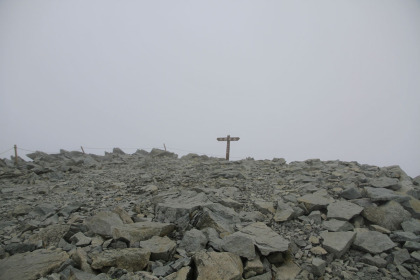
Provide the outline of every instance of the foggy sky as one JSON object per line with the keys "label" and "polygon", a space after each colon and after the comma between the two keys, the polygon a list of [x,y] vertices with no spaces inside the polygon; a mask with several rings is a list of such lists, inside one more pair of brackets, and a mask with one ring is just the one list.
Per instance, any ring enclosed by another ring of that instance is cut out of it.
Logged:
{"label": "foggy sky", "polygon": [[[61,149],[80,150],[80,146],[102,148],[122,147],[130,154],[137,148],[163,148],[163,143],[172,151],[180,155],[190,152],[224,157],[226,144],[215,140],[228,134],[242,138],[231,145],[231,160],[252,157],[259,159],[285,158],[288,162],[313,158],[350,161],[381,166],[400,165],[412,178],[420,174],[420,1],[126,1],[2,1],[0,6],[0,153],[17,145],[22,148],[55,153]],[[103,154],[103,150],[86,149],[86,152]],[[10,156],[12,151],[2,154],[1,158]]]}

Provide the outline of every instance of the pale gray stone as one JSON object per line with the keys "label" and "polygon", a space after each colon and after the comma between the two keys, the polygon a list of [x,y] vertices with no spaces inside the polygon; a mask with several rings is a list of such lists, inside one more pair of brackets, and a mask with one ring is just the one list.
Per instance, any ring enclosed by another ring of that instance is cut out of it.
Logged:
{"label": "pale gray stone", "polygon": [[323,247],[330,253],[334,254],[337,258],[341,258],[341,256],[347,252],[352,244],[356,236],[356,232],[322,232],[321,235],[324,241],[323,242]]}
{"label": "pale gray stone", "polygon": [[172,232],[175,228],[174,224],[155,222],[137,222],[139,223],[125,224],[113,227],[112,232],[112,237],[115,239],[123,238],[133,243],[142,241],[147,240],[154,236],[165,236]]}
{"label": "pale gray stone", "polygon": [[98,254],[93,254],[91,267],[94,269],[101,269],[109,267],[114,267],[128,270],[129,271],[134,271],[143,270],[149,262],[151,252],[149,250],[142,248],[128,248],[124,249],[108,250],[102,252]]}
{"label": "pale gray stone", "polygon": [[7,258],[0,260],[0,279],[15,280],[35,280],[43,276],[50,274],[55,269],[59,268],[69,257],[66,252],[59,250],[51,250],[42,249],[20,254],[16,254]]}
{"label": "pale gray stone", "polygon": [[395,242],[403,242],[408,241],[419,242],[420,240],[420,236],[415,234],[411,232],[394,231],[391,235],[391,239]]}
{"label": "pale gray stone", "polygon": [[356,238],[353,244],[353,247],[359,250],[370,253],[374,254],[378,254],[389,250],[395,247],[396,245],[387,235],[380,233],[376,231],[361,231],[356,234]]}
{"label": "pale gray stone", "polygon": [[327,264],[326,261],[323,260],[319,258],[313,258],[311,263],[312,273],[317,276],[323,276],[325,272],[326,264]]}
{"label": "pale gray stone", "polygon": [[303,196],[298,198],[297,201],[303,204],[309,213],[310,211],[316,210],[325,209],[329,204],[333,202],[333,199],[322,196],[318,194],[307,194]]}
{"label": "pale gray stone", "polygon": [[185,232],[184,236],[179,245],[180,248],[184,249],[188,252],[197,252],[205,248],[206,245],[208,240],[204,233],[201,231],[196,229],[192,229],[189,231]]}
{"label": "pale gray stone", "polygon": [[395,178],[381,177],[379,178],[375,178],[370,180],[370,184],[372,187],[379,188],[385,188],[389,189],[396,190],[400,189],[401,187],[399,184],[399,180]]}
{"label": "pale gray stone", "polygon": [[410,255],[407,249],[399,249],[394,251],[393,250],[392,254],[394,262],[397,265],[399,265],[410,259]]}
{"label": "pale gray stone", "polygon": [[243,265],[240,257],[232,253],[228,252],[212,252],[200,251],[193,256],[193,260],[196,267],[197,280],[212,280],[216,279],[237,280],[241,280],[243,271]]}
{"label": "pale gray stone", "polygon": [[254,245],[259,249],[262,255],[267,256],[271,253],[276,252],[287,252],[289,245],[289,241],[288,241],[279,235],[270,228],[263,223],[259,222],[247,226],[240,230],[243,233],[247,235],[254,241]]}
{"label": "pale gray stone", "polygon": [[367,264],[375,266],[379,268],[383,268],[387,266],[388,262],[384,259],[378,256],[372,256],[368,253],[366,253],[361,259],[360,261]]}
{"label": "pale gray stone", "polygon": [[410,219],[405,221],[401,223],[401,226],[404,231],[408,232],[412,232],[415,234],[416,234],[420,235],[420,221],[417,219],[412,218]]}
{"label": "pale gray stone", "polygon": [[416,250],[420,251],[420,242],[407,241],[405,242],[403,247],[409,250],[410,251],[418,251]]}
{"label": "pale gray stone", "polygon": [[119,226],[123,226],[123,222],[119,216],[119,215],[113,212],[109,211],[102,211],[91,217],[86,220],[85,222],[91,231],[104,237],[112,237],[112,232],[113,228]]}
{"label": "pale gray stone", "polygon": [[362,214],[364,218],[371,222],[390,230],[397,230],[401,228],[401,223],[407,220],[411,217],[410,213],[403,208],[398,202],[394,201],[390,201],[378,207],[374,206],[365,208]]}
{"label": "pale gray stone", "polygon": [[224,251],[230,252],[245,258],[250,259],[254,259],[256,256],[256,254],[253,240],[248,236],[241,233],[241,232],[237,232],[227,236],[223,239],[223,245],[222,247]]}
{"label": "pale gray stone", "polygon": [[151,253],[150,259],[153,261],[157,260],[161,260],[168,261],[172,256],[174,252],[177,244],[166,236],[164,237],[154,236],[150,239],[145,241],[140,241],[140,247],[149,250]]}
{"label": "pale gray stone", "polygon": [[392,201],[403,202],[409,200],[408,196],[396,194],[395,192],[389,189],[384,188],[364,187],[367,197],[371,199],[371,201],[376,202],[380,202],[389,201],[394,200]]}
{"label": "pale gray stone", "polygon": [[348,221],[349,220],[363,211],[363,208],[357,205],[347,201],[336,201],[336,202],[329,204],[327,208],[328,213],[327,214],[327,218],[330,219],[335,219]]}
{"label": "pale gray stone", "polygon": [[347,221],[332,219],[331,220],[323,221],[322,224],[323,228],[329,231],[335,232],[350,231],[354,228],[352,224],[351,224]]}
{"label": "pale gray stone", "polygon": [[70,240],[74,245],[82,247],[87,246],[91,243],[92,239],[89,237],[85,236],[82,232],[78,232],[70,238]]}

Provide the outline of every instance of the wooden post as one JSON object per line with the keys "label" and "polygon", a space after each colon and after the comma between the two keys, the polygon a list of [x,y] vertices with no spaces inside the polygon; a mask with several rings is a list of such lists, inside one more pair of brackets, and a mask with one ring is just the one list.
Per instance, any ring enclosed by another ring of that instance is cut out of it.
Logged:
{"label": "wooden post", "polygon": [[237,141],[241,139],[238,137],[230,137],[230,135],[227,135],[227,137],[221,137],[216,139],[219,141],[227,141],[226,156],[226,160],[230,161],[229,160],[230,152],[230,141]]}
{"label": "wooden post", "polygon": [[18,157],[17,150],[17,146],[15,143],[14,147],[15,159],[15,164],[18,165]]}
{"label": "wooden post", "polygon": [[81,149],[83,153],[84,155],[85,153],[85,152],[82,146],[81,145]]}
{"label": "wooden post", "polygon": [[165,151],[167,151],[165,143],[164,145],[163,143]]}

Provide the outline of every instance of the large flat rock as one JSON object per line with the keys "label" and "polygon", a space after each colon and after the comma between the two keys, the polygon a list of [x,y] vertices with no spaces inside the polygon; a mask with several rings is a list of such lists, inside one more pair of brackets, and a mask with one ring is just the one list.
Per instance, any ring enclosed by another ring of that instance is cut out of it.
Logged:
{"label": "large flat rock", "polygon": [[262,255],[267,256],[271,253],[280,252],[285,252],[288,250],[290,242],[285,239],[275,232],[265,224],[261,222],[256,222],[241,229],[240,232],[250,237],[254,241],[254,245],[259,249]]}
{"label": "large flat rock", "polygon": [[122,226],[123,222],[118,214],[115,213],[110,211],[102,211],[91,217],[87,219],[86,220],[85,222],[91,231],[102,236],[107,237],[111,237],[113,228],[118,226]]}
{"label": "large flat rock", "polygon": [[375,231],[368,231],[364,232],[359,232],[356,234],[356,238],[353,243],[353,247],[360,250],[373,254],[378,254],[391,249],[397,246],[388,236],[379,232]]}
{"label": "large flat rock", "polygon": [[333,254],[338,258],[339,258],[348,251],[354,240],[356,236],[356,232],[324,232],[320,234],[323,239],[323,246],[328,252]]}
{"label": "large flat rock", "polygon": [[151,253],[149,250],[142,248],[129,248],[125,249],[107,250],[100,253],[92,256],[92,262],[91,267],[94,269],[102,269],[112,267],[114,267],[128,270],[129,271],[136,271],[143,270],[148,264]]}
{"label": "large flat rock", "polygon": [[112,234],[113,239],[124,238],[132,243],[147,240],[155,236],[159,236],[163,237],[170,233],[175,229],[174,225],[169,223],[151,222],[137,222],[139,223],[125,224],[113,227]]}
{"label": "large flat rock", "polygon": [[349,220],[363,211],[363,208],[358,205],[355,204],[347,201],[337,201],[328,205],[327,210],[328,210],[327,217],[330,219],[335,219],[348,221]]}
{"label": "large flat rock", "polygon": [[394,201],[390,201],[378,207],[374,206],[365,207],[362,213],[363,217],[369,221],[385,228],[392,231],[397,230],[401,228],[401,223],[406,220],[410,219],[411,216],[409,212],[404,209],[398,202]]}
{"label": "large flat rock", "polygon": [[298,202],[303,203],[308,212],[312,212],[313,210],[317,210],[324,209],[331,203],[334,201],[332,198],[322,196],[322,195],[314,193],[315,194],[307,194],[297,199]]}
{"label": "large flat rock", "polygon": [[64,263],[69,257],[67,253],[60,250],[50,250],[43,249],[21,254],[16,254],[10,257],[0,260],[0,279],[15,280],[34,280],[47,275]]}
{"label": "large flat rock", "polygon": [[229,252],[211,252],[201,251],[193,256],[193,260],[196,267],[197,280],[212,280],[216,279],[237,280],[241,280],[243,271],[243,265],[240,257],[239,256]]}

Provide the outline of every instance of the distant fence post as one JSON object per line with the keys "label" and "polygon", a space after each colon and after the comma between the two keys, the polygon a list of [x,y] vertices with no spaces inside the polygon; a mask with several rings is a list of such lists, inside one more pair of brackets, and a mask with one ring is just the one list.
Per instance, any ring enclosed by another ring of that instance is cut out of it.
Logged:
{"label": "distant fence post", "polygon": [[15,164],[18,165],[18,157],[17,150],[17,146],[15,143],[14,147],[15,159]]}
{"label": "distant fence post", "polygon": [[163,143],[165,151],[167,151],[165,143],[164,145]]}
{"label": "distant fence post", "polygon": [[81,145],[81,149],[83,153],[84,155],[85,153],[85,152],[82,146]]}

